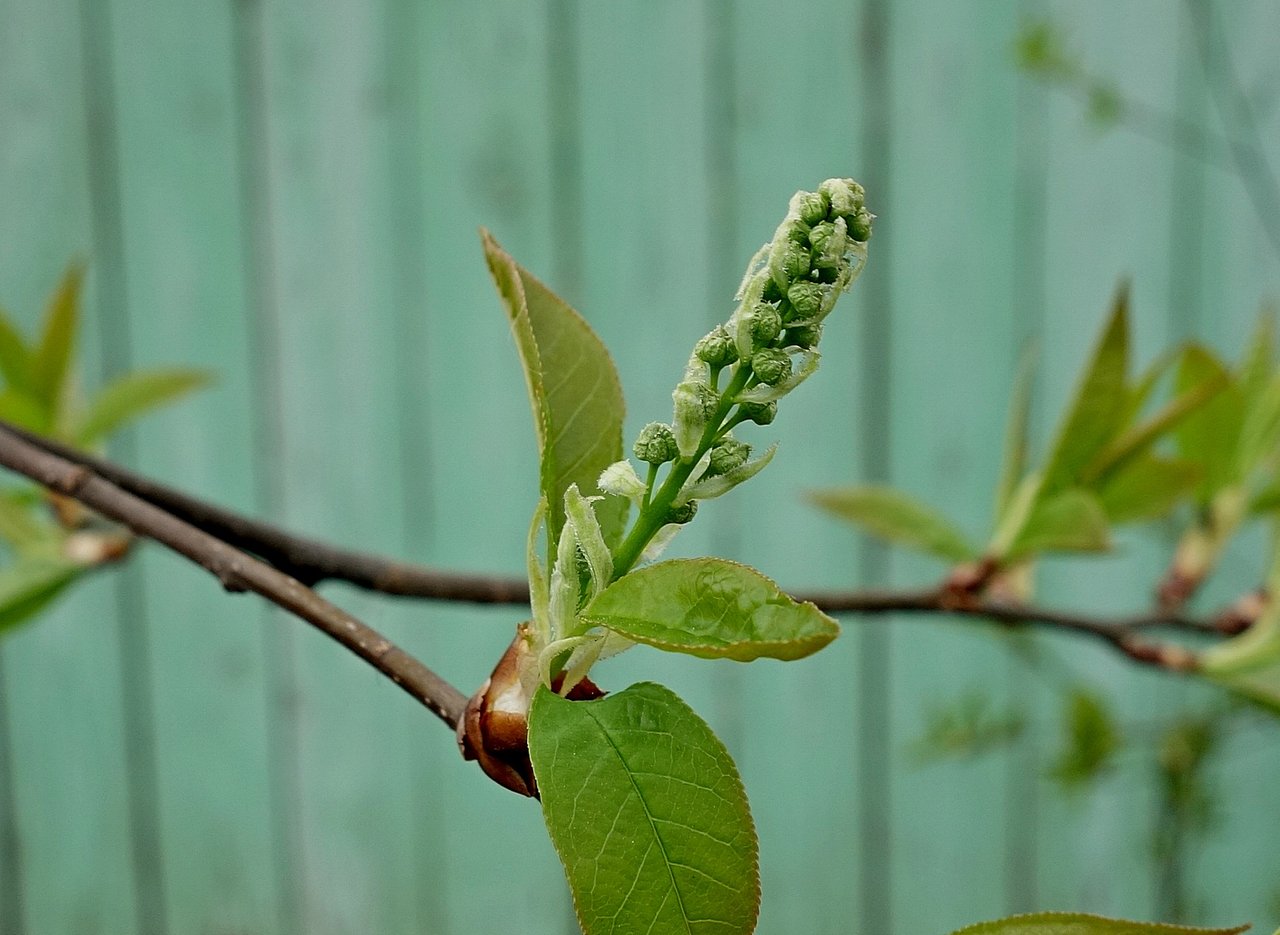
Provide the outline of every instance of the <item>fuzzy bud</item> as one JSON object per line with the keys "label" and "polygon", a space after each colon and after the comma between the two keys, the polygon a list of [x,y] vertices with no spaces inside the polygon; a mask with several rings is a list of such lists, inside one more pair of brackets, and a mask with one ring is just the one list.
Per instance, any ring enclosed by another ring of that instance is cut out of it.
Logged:
{"label": "fuzzy bud", "polygon": [[753,308],[749,315],[749,325],[754,347],[766,347],[776,339],[781,331],[782,323],[782,318],[777,308],[767,303],[760,303]]}
{"label": "fuzzy bud", "polygon": [[777,407],[777,401],[770,401],[766,403],[745,402],[740,405],[741,411],[749,420],[758,425],[767,425],[772,423],[776,417]]}
{"label": "fuzzy bud", "polygon": [[752,358],[752,369],[761,382],[772,386],[781,382],[790,376],[792,368],[791,359],[785,352],[777,349],[765,349],[755,353]]}
{"label": "fuzzy bud", "polygon": [[668,425],[656,422],[652,422],[645,426],[640,432],[633,446],[633,452],[638,459],[652,465],[659,465],[672,460],[677,456],[678,450],[674,433]]}
{"label": "fuzzy bud", "polygon": [[745,463],[751,452],[751,445],[732,438],[725,438],[711,449],[707,475],[719,475],[728,473]]}
{"label": "fuzzy bud", "polygon": [[825,291],[820,284],[806,281],[801,281],[792,284],[788,290],[788,299],[795,312],[794,318],[801,320],[816,319],[821,313]]}
{"label": "fuzzy bud", "polygon": [[851,179],[834,178],[824,181],[819,187],[819,191],[827,196],[830,200],[832,217],[845,217],[850,220],[864,205],[865,193],[861,185]]}
{"label": "fuzzy bud", "polygon": [[799,219],[793,219],[786,224],[786,233],[787,239],[798,244],[805,245],[808,241],[810,225]]}
{"label": "fuzzy bud", "polygon": [[719,325],[698,341],[694,349],[695,355],[701,360],[715,367],[722,367],[738,360],[738,353],[733,339],[723,325]]}
{"label": "fuzzy bud", "polygon": [[866,242],[870,238],[872,231],[872,223],[874,216],[864,208],[859,209],[849,223],[849,234],[852,239],[858,242]]}
{"label": "fuzzy bud", "polygon": [[799,347],[806,350],[816,347],[820,340],[823,326],[819,323],[792,328],[788,328],[785,335],[785,345]]}
{"label": "fuzzy bud", "polygon": [[678,384],[673,392],[674,414],[673,424],[675,439],[680,455],[690,458],[697,450],[699,441],[710,419],[715,415],[720,403],[719,395],[706,383],[686,381]]}
{"label": "fuzzy bud", "polygon": [[696,514],[697,510],[697,501],[691,500],[678,506],[673,506],[668,515],[668,522],[679,525],[688,524]]}
{"label": "fuzzy bud", "polygon": [[780,245],[776,243],[770,255],[769,265],[771,278],[783,292],[793,281],[806,277],[809,272],[811,260],[810,251],[803,246],[788,239]]}
{"label": "fuzzy bud", "polygon": [[794,203],[800,220],[810,227],[826,220],[830,205],[828,197],[820,192],[805,192],[800,194]]}

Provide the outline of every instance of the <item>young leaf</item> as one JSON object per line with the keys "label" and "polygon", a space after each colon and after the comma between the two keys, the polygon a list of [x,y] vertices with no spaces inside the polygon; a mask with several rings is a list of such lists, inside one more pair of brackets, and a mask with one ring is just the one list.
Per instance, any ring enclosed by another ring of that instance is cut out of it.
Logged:
{"label": "young leaf", "polygon": [[[1202,465],[1203,477],[1196,496],[1206,505],[1218,490],[1235,479],[1238,451],[1244,414],[1244,400],[1238,386],[1232,382],[1210,402],[1180,424],[1174,431],[1181,456]],[[1215,355],[1199,345],[1188,345],[1180,359],[1177,374],[1177,388],[1180,393],[1197,385],[1230,378],[1227,369]]]}
{"label": "young leaf", "polygon": [[1237,935],[1248,930],[1250,925],[1211,929],[1111,919],[1083,913],[1045,912],[1016,916],[996,921],[980,923],[957,930],[951,935]]}
{"label": "young leaf", "polygon": [[591,596],[597,595],[612,578],[612,556],[604,540],[592,503],[582,496],[574,483],[565,491],[565,504],[566,522],[572,529],[573,535],[587,563],[591,577]]}
{"label": "young leaf", "polygon": [[1195,488],[1201,477],[1200,467],[1192,461],[1162,458],[1148,454],[1130,462],[1121,470],[1110,477],[1097,492],[1110,523],[1117,524],[1153,519],[1165,515],[1185,496]]}
{"label": "young leaf", "polygon": [[1060,427],[1044,472],[1043,496],[1049,496],[1073,485],[1083,469],[1114,436],[1120,428],[1127,409],[1127,379],[1129,332],[1127,312],[1128,288],[1123,284],[1116,294],[1110,318],[1080,383],[1067,416]]}
{"label": "young leaf", "polygon": [[1110,546],[1108,520],[1103,505],[1096,495],[1077,487],[1059,493],[1037,503],[1004,556],[1010,562],[1042,552],[1063,551],[1090,552],[1106,551]]}
{"label": "young leaf", "polygon": [[734,761],[707,725],[673,692],[655,683],[641,683],[596,701],[571,703],[540,687],[529,713],[529,748],[548,831],[563,864],[584,935],[677,932],[687,935],[748,935],[754,930],[760,897],[757,842],[745,794]]}
{"label": "young leaf", "polygon": [[0,308],[0,374],[13,389],[23,392],[29,392],[31,387],[31,354],[20,332],[6,312]]}
{"label": "young leaf", "polygon": [[123,425],[153,409],[175,400],[209,383],[213,375],[205,371],[185,369],[137,371],[120,377],[101,390],[77,420],[79,426],[73,430],[73,436],[81,445],[91,445],[108,436]]}
{"label": "young leaf", "polygon": [[610,629],[634,641],[664,649],[709,658],[728,658],[744,662],[765,656],[787,660],[800,658],[821,649],[838,635],[838,625],[810,603],[796,603],[773,582],[750,567],[719,559],[700,558],[672,560],[638,569],[616,580],[581,611],[582,621]]}
{"label": "young leaf", "polygon": [[965,561],[975,557],[976,551],[961,532],[939,512],[908,495],[893,488],[867,485],[827,489],[809,492],[809,499],[825,511],[853,523],[872,535],[951,561]]}
{"label": "young leaf", "polygon": [[[571,483],[590,496],[597,490],[597,480],[605,468],[622,458],[623,399],[618,376],[606,348],[581,316],[513,260],[485,230],[481,234],[488,266],[509,317],[525,373],[540,453],[542,493],[548,501],[548,540],[555,544],[565,523],[564,493]],[[607,543],[615,544],[622,534],[627,501],[613,496],[600,504],[596,514]]]}
{"label": "young leaf", "polygon": [[65,273],[47,308],[43,331],[32,358],[31,371],[31,395],[51,412],[56,412],[68,375],[68,369],[79,325],[79,302],[84,269],[80,263],[73,263]]}
{"label": "young leaf", "polygon": [[760,457],[747,461],[723,474],[714,475],[688,484],[682,489],[676,503],[680,505],[691,500],[713,499],[721,496],[757,474],[771,461],[777,450],[776,442],[768,448]]}
{"label": "young leaf", "polygon": [[50,413],[43,405],[24,392],[11,386],[0,392],[0,418],[17,426],[38,433],[46,433],[50,428]]}
{"label": "young leaf", "polygon": [[[1244,633],[1203,652],[1200,657],[1200,670],[1209,678],[1280,714],[1280,601],[1272,600],[1258,620]],[[1269,585],[1276,584],[1274,575]]]}
{"label": "young leaf", "polygon": [[1275,452],[1280,436],[1280,374],[1264,384],[1251,396],[1245,395],[1245,413],[1242,422],[1238,452],[1238,476],[1244,479],[1256,467]]}
{"label": "young leaf", "polygon": [[30,556],[0,569],[0,635],[37,614],[56,598],[67,585],[82,571],[83,567],[64,560]]}
{"label": "young leaf", "polygon": [[37,521],[28,503],[20,495],[10,492],[0,494],[0,537],[14,549],[19,552],[27,551],[62,534],[60,529],[50,522],[42,523]]}
{"label": "young leaf", "polygon": [[1027,470],[1029,428],[1031,409],[1031,392],[1035,375],[1035,363],[1038,355],[1036,347],[1028,347],[1022,354],[1014,384],[1006,426],[1001,471],[996,493],[994,514],[997,522],[1005,513],[1010,501]]}

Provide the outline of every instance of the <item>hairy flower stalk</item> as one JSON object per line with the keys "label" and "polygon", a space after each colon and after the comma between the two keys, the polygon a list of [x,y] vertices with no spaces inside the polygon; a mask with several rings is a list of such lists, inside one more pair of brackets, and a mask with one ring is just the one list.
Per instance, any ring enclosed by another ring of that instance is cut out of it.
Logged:
{"label": "hairy flower stalk", "polygon": [[[817,368],[822,322],[863,269],[873,216],[865,209],[863,188],[851,179],[828,179],[814,192],[797,192],[772,240],[752,258],[737,294],[738,304],[731,316],[696,343],[684,378],[673,393],[674,417],[670,430],[677,449],[674,457],[656,464],[647,456],[655,428],[648,425],[637,442],[636,454],[651,465],[643,494],[637,496],[636,484],[622,485],[615,479],[639,476],[616,465],[601,478],[601,489],[633,498],[642,506],[634,523],[613,556],[613,579],[619,578],[636,565],[661,529],[673,521],[673,509],[693,506],[697,494],[716,497],[756,473],[773,451],[754,463],[745,460],[727,469],[725,452],[748,450],[728,434],[743,421],[766,425],[774,420],[778,402]],[[668,465],[665,479],[658,485],[659,465]],[[677,516],[687,522],[688,509],[680,509]],[[727,373],[728,381],[721,389],[721,373]]]}

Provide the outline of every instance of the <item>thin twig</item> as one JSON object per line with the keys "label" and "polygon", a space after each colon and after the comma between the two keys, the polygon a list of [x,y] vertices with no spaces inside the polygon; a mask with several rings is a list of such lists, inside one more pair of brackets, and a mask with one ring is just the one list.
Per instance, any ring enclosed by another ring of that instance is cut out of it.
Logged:
{"label": "thin twig", "polygon": [[[146,478],[104,459],[91,456],[0,422],[0,442],[8,435],[67,464],[78,467],[200,531],[246,560],[240,550],[257,554],[298,585],[309,585],[325,579],[343,580],[369,590],[422,599],[528,606],[528,583],[517,578],[454,573],[334,547],[237,514]],[[1222,615],[1209,620],[1165,611],[1108,618],[969,595],[961,597],[945,586],[910,590],[868,589],[793,593],[794,600],[811,602],[828,613],[864,615],[907,614],[953,615],[988,620],[1010,626],[1033,626],[1080,634],[1106,642],[1139,663],[1180,670],[1194,667],[1194,657],[1181,647],[1152,642],[1139,635],[1147,630],[1168,630],[1205,636],[1235,635],[1248,625],[1233,617],[1227,626]]]}
{"label": "thin twig", "polygon": [[467,700],[457,689],[373,629],[326,601],[297,579],[274,568],[112,482],[87,465],[60,456],[0,426],[0,464],[129,527],[135,534],[149,538],[179,553],[213,574],[229,592],[251,590],[316,627],[384,674],[451,727],[456,728]]}

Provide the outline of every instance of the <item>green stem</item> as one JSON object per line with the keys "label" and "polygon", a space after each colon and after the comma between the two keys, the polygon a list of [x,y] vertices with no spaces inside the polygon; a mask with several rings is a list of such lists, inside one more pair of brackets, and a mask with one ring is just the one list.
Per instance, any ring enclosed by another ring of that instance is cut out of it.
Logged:
{"label": "green stem", "polygon": [[648,467],[645,493],[641,505],[641,511],[648,507],[659,469],[659,465],[655,464],[649,464]]}
{"label": "green stem", "polygon": [[673,502],[699,460],[717,439],[723,421],[735,404],[735,397],[745,388],[752,373],[750,366],[741,362],[734,367],[733,377],[724,392],[716,412],[708,422],[696,451],[689,458],[680,458],[671,463],[671,469],[665,481],[649,502],[642,507],[634,525],[614,555],[613,580],[617,580],[632,568],[651,539],[666,522]]}

